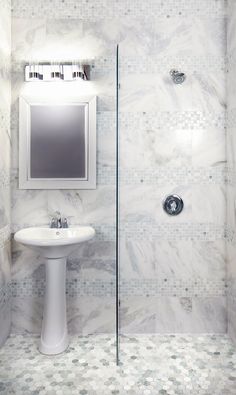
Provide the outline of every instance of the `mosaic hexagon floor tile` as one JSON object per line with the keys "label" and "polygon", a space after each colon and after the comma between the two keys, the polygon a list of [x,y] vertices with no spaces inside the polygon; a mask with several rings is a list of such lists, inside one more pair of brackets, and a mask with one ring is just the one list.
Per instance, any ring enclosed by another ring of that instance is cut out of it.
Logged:
{"label": "mosaic hexagon floor tile", "polygon": [[14,335],[9,338],[4,346],[0,351],[0,394],[33,395],[67,395],[71,394],[86,395],[186,395],[236,395],[236,348],[226,335],[204,335],[200,336],[180,335],[154,335],[122,336],[120,342],[120,366],[116,367],[115,358],[115,341],[114,337],[104,335],[74,336],[70,338],[70,345],[66,352],[56,356],[44,356],[37,351],[38,337],[27,335]]}

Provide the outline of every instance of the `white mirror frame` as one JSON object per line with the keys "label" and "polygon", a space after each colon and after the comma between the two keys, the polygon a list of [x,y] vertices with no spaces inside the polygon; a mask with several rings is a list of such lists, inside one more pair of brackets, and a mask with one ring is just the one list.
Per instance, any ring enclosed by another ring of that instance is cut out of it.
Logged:
{"label": "white mirror frame", "polygon": [[[96,189],[96,96],[84,96],[70,97],[63,100],[55,100],[45,97],[38,98],[32,95],[22,95],[19,99],[19,188],[22,189]],[[46,105],[48,104],[73,105],[87,104],[88,112],[87,163],[87,179],[65,178],[31,178],[29,173],[30,161],[30,147],[31,123],[30,108],[34,105]]]}

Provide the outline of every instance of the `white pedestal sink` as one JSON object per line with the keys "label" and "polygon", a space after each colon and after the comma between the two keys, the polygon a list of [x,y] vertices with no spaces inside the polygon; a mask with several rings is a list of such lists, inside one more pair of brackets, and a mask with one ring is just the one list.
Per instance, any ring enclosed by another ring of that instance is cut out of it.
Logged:
{"label": "white pedestal sink", "polygon": [[38,227],[26,228],[16,232],[14,237],[16,241],[33,249],[46,259],[46,284],[43,319],[41,337],[39,348],[40,352],[51,355],[61,353],[67,348],[68,344],[67,319],[66,314],[66,291],[65,287],[66,273],[66,260],[68,255],[74,250],[78,248],[78,244],[82,242],[87,241],[94,237],[95,233],[94,228],[87,226],[80,226],[80,227],[61,229],[53,228],[42,228]]}

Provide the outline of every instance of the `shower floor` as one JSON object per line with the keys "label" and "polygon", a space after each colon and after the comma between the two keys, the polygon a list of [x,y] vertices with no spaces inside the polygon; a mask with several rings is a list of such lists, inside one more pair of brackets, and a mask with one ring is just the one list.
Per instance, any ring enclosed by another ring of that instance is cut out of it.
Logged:
{"label": "shower floor", "polygon": [[26,335],[14,335],[9,338],[4,346],[0,351],[0,394],[65,395],[69,394],[86,395],[94,394],[98,395],[121,394],[143,395],[148,394],[177,395],[217,395],[236,394],[236,349],[226,335],[203,335],[199,336],[181,335],[140,335],[121,338],[121,364],[118,368],[115,364],[115,356],[114,337],[104,335],[76,336],[70,337],[70,346],[65,353],[52,357],[42,355],[37,351],[38,337]]}

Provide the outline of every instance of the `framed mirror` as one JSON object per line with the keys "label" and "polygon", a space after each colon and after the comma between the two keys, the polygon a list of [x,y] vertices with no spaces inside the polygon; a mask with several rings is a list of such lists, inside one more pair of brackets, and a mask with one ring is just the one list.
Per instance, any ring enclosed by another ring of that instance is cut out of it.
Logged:
{"label": "framed mirror", "polygon": [[96,189],[96,97],[86,96],[68,99],[64,102],[60,100],[54,100],[43,98],[38,99],[32,96],[21,96],[19,102],[19,117],[20,121],[19,128],[19,189]]}

